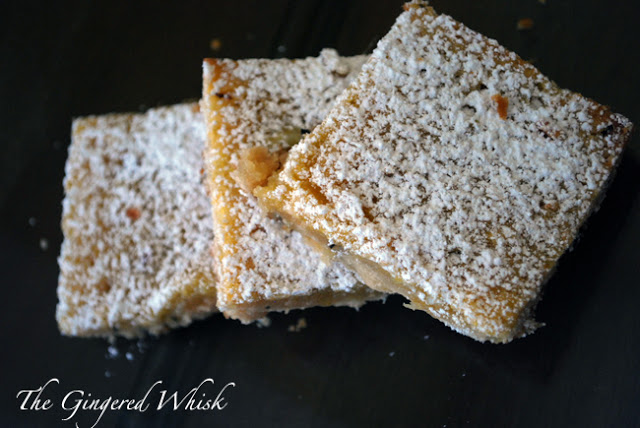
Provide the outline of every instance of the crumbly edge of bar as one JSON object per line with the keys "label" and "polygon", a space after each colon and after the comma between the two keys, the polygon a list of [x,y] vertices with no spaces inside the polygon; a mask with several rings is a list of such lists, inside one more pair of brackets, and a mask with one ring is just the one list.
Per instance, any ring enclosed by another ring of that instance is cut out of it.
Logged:
{"label": "crumbly edge of bar", "polygon": [[296,296],[289,296],[277,299],[258,301],[233,305],[227,308],[222,312],[225,317],[239,320],[244,324],[249,324],[264,319],[269,313],[276,312],[282,312],[286,313],[292,310],[301,309],[305,309],[313,307],[350,307],[356,309],[360,308],[369,301],[377,301],[384,300],[384,296],[377,291],[363,285],[360,285],[349,291],[345,291],[341,290],[335,291],[327,289],[317,289],[312,292]]}

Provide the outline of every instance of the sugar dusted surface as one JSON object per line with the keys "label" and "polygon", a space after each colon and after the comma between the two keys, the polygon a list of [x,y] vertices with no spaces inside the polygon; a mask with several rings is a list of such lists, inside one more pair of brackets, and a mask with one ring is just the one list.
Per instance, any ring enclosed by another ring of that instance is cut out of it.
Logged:
{"label": "sugar dusted surface", "polygon": [[116,114],[75,119],[73,126],[73,138],[66,167],[62,228],[65,236],[59,259],[60,270],[57,317],[61,332],[71,335],[114,335],[137,336],[146,331],[159,334],[169,326],[185,325],[194,317],[201,317],[215,310],[215,281],[210,247],[213,234],[210,222],[210,206],[204,190],[201,153],[204,147],[205,135],[203,120],[196,103],[155,109],[142,114]]}
{"label": "sugar dusted surface", "polygon": [[[580,95],[558,88],[538,71],[501,46],[444,15],[438,15],[419,1],[409,4],[389,33],[383,38],[353,85],[343,94],[324,122],[291,151],[282,173],[257,194],[267,205],[301,222],[351,253],[377,264],[395,281],[404,284],[414,307],[425,309],[458,331],[481,340],[507,341],[534,328],[528,314],[559,256],[567,249],[591,209],[618,159],[631,128],[629,120]],[[508,99],[506,118],[501,118],[496,100]]]}
{"label": "sugar dusted surface", "polygon": [[[209,128],[209,145],[205,153],[213,211],[220,282],[219,286],[218,305],[225,314],[249,322],[251,316],[236,309],[243,305],[260,305],[265,301],[274,301],[329,290],[339,293],[361,293],[365,287],[358,283],[356,276],[339,263],[327,263],[311,248],[300,234],[285,228],[280,220],[268,217],[258,205],[254,197],[241,188],[233,177],[243,151],[265,146],[272,154],[288,149],[300,139],[302,130],[310,130],[321,121],[338,95],[356,74],[364,61],[364,57],[340,58],[334,50],[324,50],[319,57],[296,60],[213,60],[204,62],[204,78],[203,109]],[[379,294],[367,291],[368,298],[375,297],[379,298]]]}

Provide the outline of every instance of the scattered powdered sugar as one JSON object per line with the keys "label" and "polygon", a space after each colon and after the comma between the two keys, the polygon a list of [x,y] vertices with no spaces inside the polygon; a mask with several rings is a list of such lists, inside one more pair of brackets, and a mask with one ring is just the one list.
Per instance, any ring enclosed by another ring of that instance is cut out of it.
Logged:
{"label": "scattered powdered sugar", "polygon": [[306,318],[302,317],[297,320],[297,323],[293,325],[289,325],[287,330],[290,332],[299,332],[306,328],[307,327],[307,323]]}
{"label": "scattered powdered sugar", "polygon": [[144,354],[149,347],[149,346],[148,342],[143,339],[138,339],[136,342],[136,348],[139,354]]}
{"label": "scattered powdered sugar", "polygon": [[[538,297],[540,288],[593,206],[621,152],[631,127],[631,122],[588,99],[560,88],[503,47],[444,15],[437,15],[422,2],[413,2],[384,37],[354,83],[343,93],[323,124],[292,149],[279,179],[283,184],[266,197],[276,201],[285,199],[285,213],[303,221],[349,252],[372,261],[415,290],[413,297],[422,305],[435,303],[454,310],[449,325],[479,339],[509,340],[531,326],[514,325]],[[506,118],[501,118],[498,103],[507,103]],[[321,192],[323,201],[308,192],[309,186]],[[433,315],[445,319],[445,309],[434,309]]]}
{"label": "scattered powdered sugar", "polygon": [[134,342],[133,341],[129,341],[125,344],[120,343],[120,349],[118,346],[118,338],[112,335],[109,339],[105,357],[108,360],[113,360],[122,357],[128,361],[134,361],[136,353],[140,355],[143,354],[147,346],[147,344],[143,342],[143,339],[139,339]]}
{"label": "scattered powdered sugar", "polygon": [[264,317],[256,320],[255,325],[259,328],[267,328],[271,326],[271,319],[267,316]]}
{"label": "scattered powdered sugar", "polygon": [[118,348],[114,345],[109,345],[107,349],[107,357],[113,359],[113,358],[117,358],[120,354]]}
{"label": "scattered powdered sugar", "polygon": [[[210,126],[220,125],[205,154],[210,178],[209,185],[214,206],[214,224],[219,252],[219,284],[218,305],[226,313],[236,305],[263,299],[273,299],[302,296],[324,289],[350,291],[362,286],[354,275],[338,263],[326,264],[299,233],[285,229],[280,220],[268,217],[260,208],[253,196],[243,191],[232,178],[242,151],[262,146],[273,152],[288,149],[300,139],[302,133],[320,123],[339,94],[360,69],[365,57],[340,58],[334,50],[326,49],[319,57],[296,60],[215,60],[204,63],[204,86],[203,103]],[[209,113],[211,99],[216,97],[235,100]],[[220,218],[215,212],[224,212],[225,219]]]}
{"label": "scattered powdered sugar", "polygon": [[153,109],[143,114],[117,114],[76,119],[73,124],[73,138],[66,167],[62,228],[65,236],[59,259],[60,271],[57,316],[61,332],[71,335],[113,335],[137,336],[146,330],[157,334],[170,326],[187,324],[194,317],[204,316],[215,309],[215,287],[210,247],[213,236],[210,220],[210,208],[203,184],[201,155],[205,138],[203,121],[196,104],[185,104],[163,108]]}
{"label": "scattered powdered sugar", "polygon": [[42,251],[44,251],[48,250],[49,246],[49,243],[47,239],[45,238],[41,238],[39,241],[39,246]]}

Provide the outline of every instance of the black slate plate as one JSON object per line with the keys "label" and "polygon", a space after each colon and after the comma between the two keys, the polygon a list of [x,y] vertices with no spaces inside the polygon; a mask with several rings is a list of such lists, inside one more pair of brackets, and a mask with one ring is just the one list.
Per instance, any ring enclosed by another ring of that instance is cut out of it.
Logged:
{"label": "black slate plate", "polygon": [[[217,316],[159,338],[116,342],[117,357],[109,357],[107,342],[60,337],[54,319],[63,170],[72,116],[134,110],[199,98],[201,58],[216,55],[236,58],[316,55],[323,46],[337,47],[343,55],[369,52],[400,12],[400,1],[277,1],[263,2],[63,2],[0,2],[0,121],[1,281],[0,426],[92,426],[100,412],[81,411],[69,421],[61,421],[71,414],[59,407],[65,394],[78,388],[99,398],[140,398],[159,379],[162,389],[183,394],[210,377],[217,383],[202,389],[211,399],[225,383],[236,383],[223,393],[228,407],[220,411],[107,411],[97,426],[333,426],[617,426],[640,426],[640,312],[637,308],[640,297],[640,146],[634,137],[600,211],[591,218],[574,250],[563,258],[538,309],[538,318],[548,324],[534,335],[505,346],[481,344],[457,334],[422,313],[407,311],[398,296],[355,312],[347,309],[319,309],[274,316],[271,328],[245,327]],[[607,104],[640,124],[640,79],[635,78],[640,60],[639,3],[560,0],[485,1],[433,0],[433,5],[535,62],[538,67],[558,83]],[[18,391],[39,387],[52,378],[60,379],[42,394],[54,404],[50,410],[19,410]],[[516,20],[529,17],[536,23],[531,32],[516,31]],[[296,334],[287,329],[304,315],[309,327]],[[223,43],[218,53],[208,46],[215,37]],[[49,244],[45,251],[39,247],[43,237]]]}

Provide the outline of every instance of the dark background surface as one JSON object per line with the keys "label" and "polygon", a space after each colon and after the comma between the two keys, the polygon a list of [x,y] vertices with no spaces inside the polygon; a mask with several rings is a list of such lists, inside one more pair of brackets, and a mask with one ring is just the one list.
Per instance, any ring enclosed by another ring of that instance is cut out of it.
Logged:
{"label": "dark background surface", "polygon": [[[73,116],[137,110],[199,98],[202,58],[210,55],[238,58],[316,55],[323,46],[336,47],[342,54],[368,53],[398,15],[402,1],[279,1],[141,2],[0,2],[0,210],[0,281],[0,426],[91,426],[98,416],[93,411],[63,423],[59,403],[66,392],[81,388],[97,397],[140,398],[156,380],[162,380],[166,389],[183,393],[210,376],[220,386],[233,381],[237,386],[225,394],[229,407],[217,412],[108,412],[97,426],[333,426],[522,426],[640,426],[640,278],[640,142],[635,134],[600,211],[592,217],[572,252],[564,256],[537,311],[538,319],[548,324],[533,335],[508,345],[481,344],[453,332],[425,314],[402,309],[402,298],[392,297],[384,304],[369,304],[358,312],[347,309],[317,309],[274,315],[271,328],[247,327],[218,315],[162,337],[139,342],[118,340],[119,356],[108,358],[106,341],[60,337],[54,319],[58,270],[56,260],[62,238],[60,227],[63,170]],[[636,76],[640,59],[640,3],[631,1],[513,1],[434,0],[431,4],[521,54],[558,83],[609,105],[640,125],[639,80]],[[61,380],[47,394],[57,405],[50,411],[18,411],[17,391],[40,386],[54,376]],[[516,31],[516,20],[527,17],[534,19],[535,27],[529,32]],[[309,327],[297,334],[286,330],[304,315]],[[214,53],[208,45],[218,37],[223,47]],[[40,249],[40,239],[48,239],[48,250]]]}

